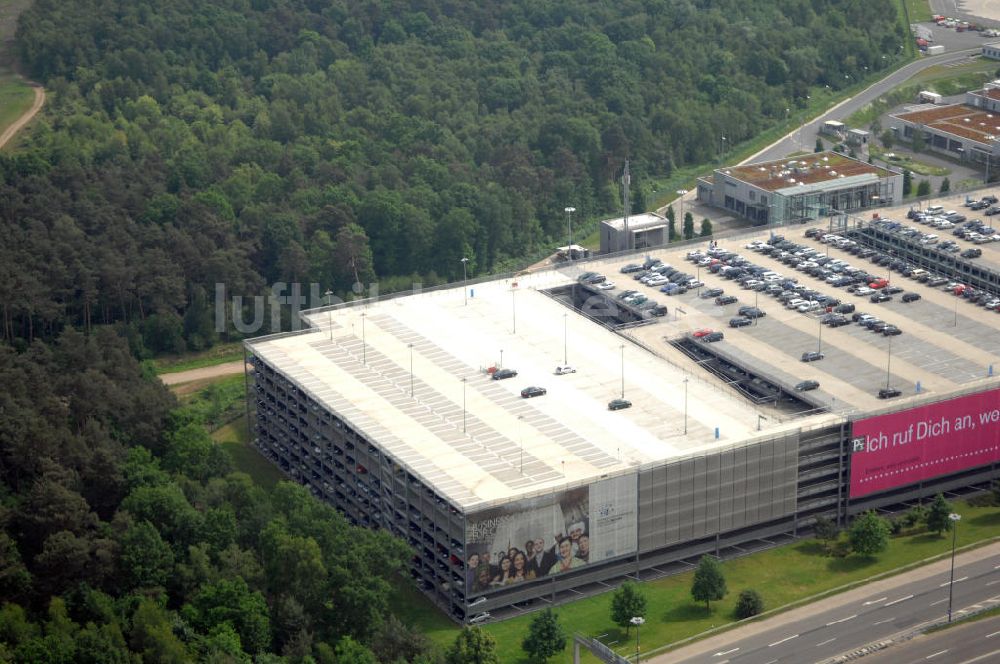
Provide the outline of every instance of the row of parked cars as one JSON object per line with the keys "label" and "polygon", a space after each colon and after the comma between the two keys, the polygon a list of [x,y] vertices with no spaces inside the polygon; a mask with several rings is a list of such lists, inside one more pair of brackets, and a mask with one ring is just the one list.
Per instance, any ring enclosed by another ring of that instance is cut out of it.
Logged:
{"label": "row of parked cars", "polygon": [[[977,245],[1000,241],[1000,235],[995,229],[978,219],[967,220],[965,216],[955,212],[946,212],[945,216],[929,214],[925,211],[911,210],[907,213],[907,218],[917,223],[930,225],[937,229],[950,231],[953,236],[963,239]],[[936,234],[927,234],[914,227],[906,227],[900,232],[916,237],[921,244],[938,244],[938,248],[957,253],[963,250],[953,241],[940,241]],[[962,256],[968,258],[978,257],[982,252],[978,251],[962,252]]]}
{"label": "row of parked cars", "polygon": [[[892,299],[892,295],[903,290],[896,287],[888,287],[888,282],[859,268],[855,268],[845,261],[822,254],[816,249],[789,241],[779,235],[766,242],[757,242],[746,245],[751,249],[771,256],[835,287],[846,287],[848,291],[860,294],[870,294],[872,303],[884,302]],[[844,315],[855,313],[856,307],[851,303],[842,303],[839,298],[808,288],[792,279],[778,282],[776,287],[767,286],[764,291],[773,295],[787,308],[796,310],[802,313],[825,312],[820,319],[822,323],[834,327],[849,323]],[[852,240],[834,236],[821,239],[848,249],[858,244]],[[909,302],[920,298],[918,294],[904,294],[904,301]],[[817,237],[819,232],[814,228],[806,232],[808,237]],[[889,334],[899,334],[898,328],[893,328]]]}
{"label": "row of parked cars", "polygon": [[[990,310],[1000,312],[1000,297],[995,293],[986,290],[976,289],[944,276],[935,274],[928,270],[913,265],[901,258],[888,255],[881,252],[873,251],[869,256],[871,261],[931,287],[938,287],[945,291]],[[906,227],[902,224],[887,219],[872,221],[872,226],[881,230],[900,234],[905,233]],[[909,301],[904,294],[903,301]]]}

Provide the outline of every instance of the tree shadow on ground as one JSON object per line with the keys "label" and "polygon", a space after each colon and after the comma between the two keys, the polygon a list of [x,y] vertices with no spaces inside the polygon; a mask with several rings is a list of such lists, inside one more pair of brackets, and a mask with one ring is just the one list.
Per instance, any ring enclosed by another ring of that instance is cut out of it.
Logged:
{"label": "tree shadow on ground", "polygon": [[711,614],[707,612],[703,604],[697,604],[693,602],[686,602],[680,605],[673,606],[664,613],[663,620],[669,623],[673,623],[689,621],[702,620],[710,616],[715,613],[714,606]]}
{"label": "tree shadow on ground", "polygon": [[925,533],[915,536],[909,541],[914,544],[921,544],[939,542],[944,541],[945,537],[946,536],[934,533],[926,532]]}
{"label": "tree shadow on ground", "polygon": [[795,544],[795,550],[805,555],[808,555],[824,557],[829,555],[829,549],[825,544],[815,540],[809,540]]}
{"label": "tree shadow on ground", "polygon": [[839,573],[849,573],[864,569],[872,566],[878,562],[877,557],[873,557],[851,555],[841,558],[835,558],[830,561],[827,568],[832,572]]}
{"label": "tree shadow on ground", "polygon": [[969,523],[978,526],[995,526],[1000,525],[1000,512],[988,512],[990,513],[985,513],[970,519]]}

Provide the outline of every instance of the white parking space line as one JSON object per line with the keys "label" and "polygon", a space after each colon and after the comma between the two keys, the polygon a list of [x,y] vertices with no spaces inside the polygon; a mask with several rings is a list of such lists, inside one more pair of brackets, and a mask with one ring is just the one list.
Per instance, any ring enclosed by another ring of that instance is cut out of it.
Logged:
{"label": "white parking space line", "polygon": [[892,617],[885,619],[871,624],[874,626],[884,624],[890,622],[894,620],[894,617]]}
{"label": "white parking space line", "polygon": [[857,617],[857,614],[855,614],[850,616],[834,621],[827,623],[826,626],[829,626],[845,622]]}
{"label": "white parking space line", "polygon": [[986,660],[995,661],[995,657],[1000,654],[1000,650],[994,650],[994,651],[966,660],[965,660],[959,664],[974,664],[974,663]]}
{"label": "white parking space line", "polygon": [[988,582],[984,585],[989,586],[990,586],[997,583],[1000,583],[1000,580],[996,580]]}
{"label": "white parking space line", "polygon": [[883,597],[873,600],[867,601],[863,603],[863,606],[867,606],[881,602],[886,600],[888,598],[884,596]]}
{"label": "white parking space line", "polygon": [[985,636],[985,638],[992,638],[992,637],[997,635],[1000,634],[1000,631],[996,631],[998,632],[994,632]]}
{"label": "white parking space line", "polygon": [[925,657],[925,659],[931,659],[940,655],[947,653],[949,651],[946,649],[935,653],[934,653]]}
{"label": "white parking space line", "polygon": [[796,634],[786,638],[770,644],[768,647],[774,647],[796,638],[800,635]]}
{"label": "white parking space line", "polygon": [[943,598],[943,599],[930,603],[929,607],[930,606],[934,606],[948,601],[948,598]]}
{"label": "white parking space line", "polygon": [[816,646],[819,647],[830,643],[836,640],[836,636],[820,643],[817,643]]}
{"label": "white parking space line", "polygon": [[911,594],[885,604],[886,607],[891,606],[896,604],[907,600],[913,598],[913,595]]}
{"label": "white parking space line", "polygon": [[723,656],[737,652],[741,648],[737,647],[730,650],[715,653],[713,656],[717,657],[719,656]]}

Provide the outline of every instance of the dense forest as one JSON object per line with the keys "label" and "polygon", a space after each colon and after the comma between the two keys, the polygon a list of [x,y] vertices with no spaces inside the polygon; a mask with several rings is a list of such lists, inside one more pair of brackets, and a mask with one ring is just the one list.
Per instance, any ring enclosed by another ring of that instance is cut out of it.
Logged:
{"label": "dense forest", "polygon": [[587,220],[619,210],[617,180],[626,156],[633,166],[636,210],[643,207],[643,181],[717,158],[722,136],[737,144],[778,123],[819,85],[838,89],[869,72],[891,66],[906,36],[892,0],[504,0],[38,0],[21,16],[16,43],[22,66],[50,92],[44,113],[14,150],[0,158],[0,661],[67,662],[436,662],[440,655],[391,615],[389,599],[410,554],[405,545],[379,532],[354,528],[298,485],[284,483],[269,492],[230,468],[230,459],[208,436],[203,417],[182,405],[137,360],[154,353],[204,348],[217,341],[212,293],[221,282],[231,294],[254,296],[276,281],[315,283],[343,295],[378,279],[382,291],[458,278],[468,256],[472,275],[504,269],[563,240],[566,204]]}
{"label": "dense forest", "polygon": [[276,281],[313,282],[342,294],[378,278],[382,291],[461,277],[464,256],[473,275],[503,269],[565,238],[567,204],[584,220],[620,210],[618,180],[626,156],[633,163],[634,210],[644,207],[642,182],[681,165],[709,162],[718,155],[724,135],[734,145],[783,120],[817,85],[837,89],[894,62],[906,37],[893,0],[628,0],[612,3],[559,0],[456,1],[448,0],[38,0],[21,18],[16,42],[24,67],[51,91],[51,106],[20,152],[0,160],[0,209],[5,241],[0,249],[2,338],[24,339],[55,334],[66,325],[125,324],[135,354],[205,347],[216,338],[211,310],[214,285],[223,282],[230,293],[252,296]]}

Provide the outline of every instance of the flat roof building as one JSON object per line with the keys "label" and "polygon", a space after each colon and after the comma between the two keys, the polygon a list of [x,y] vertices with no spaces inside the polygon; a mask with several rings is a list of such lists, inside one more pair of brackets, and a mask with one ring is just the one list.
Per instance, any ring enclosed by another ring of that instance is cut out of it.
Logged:
{"label": "flat roof building", "polygon": [[918,132],[923,136],[925,149],[946,154],[950,157],[987,167],[994,163],[1000,151],[1000,82],[993,82],[981,89],[966,92],[964,104],[934,105],[921,105],[908,108],[902,112],[891,115],[895,134],[898,139],[912,143]]}
{"label": "flat roof building", "polygon": [[833,151],[804,156],[715,169],[713,175],[698,180],[698,199],[746,218],[758,225],[775,225],[804,222],[839,213],[853,213],[884,205],[890,205],[899,200],[902,190],[902,174],[894,170],[875,166]]}
{"label": "flat roof building", "polygon": [[[822,330],[820,314],[779,307],[766,293],[739,289],[710,264],[691,263],[684,249],[669,246],[647,253],[740,299],[723,306],[694,289],[668,296],[617,271],[639,255],[595,258],[525,275],[305,311],[307,330],[248,340],[251,435],[260,452],[359,526],[382,528],[409,543],[414,553],[412,575],[421,588],[457,621],[500,617],[602,591],[625,577],[647,579],[684,568],[703,553],[724,556],[792,539],[819,514],[844,524],[853,514],[991,480],[997,475],[1000,384],[991,367],[1000,363],[1000,315],[971,305],[916,281],[906,287],[924,294],[919,302],[874,304],[883,320],[905,331],[898,337],[883,336],[856,325]],[[860,220],[840,234],[985,289],[1000,291],[1000,245],[973,263],[895,233],[886,223]],[[822,280],[784,266],[776,256],[730,246],[766,271],[797,277],[804,288],[830,289]],[[738,330],[726,323],[752,302],[769,314]],[[664,304],[662,317],[650,317],[639,300],[623,301],[625,288]],[[841,247],[795,238],[830,257],[860,262]],[[619,283],[601,288],[587,272],[602,272]],[[888,402],[877,395],[886,385],[899,386],[901,395]],[[800,354],[822,348],[822,362],[800,362]],[[706,344],[703,332],[722,328],[725,338]],[[819,387],[805,393],[796,388],[803,380],[815,380]],[[738,241],[767,240],[771,234],[759,231]],[[631,403],[620,411],[609,408],[618,398]],[[513,378],[493,379],[502,370],[517,371]],[[918,437],[902,445],[908,426]]]}
{"label": "flat roof building", "polygon": [[618,218],[600,221],[600,253],[604,254],[621,251],[638,250],[665,245],[668,241],[668,220],[664,217],[653,212],[631,215],[627,218]]}

